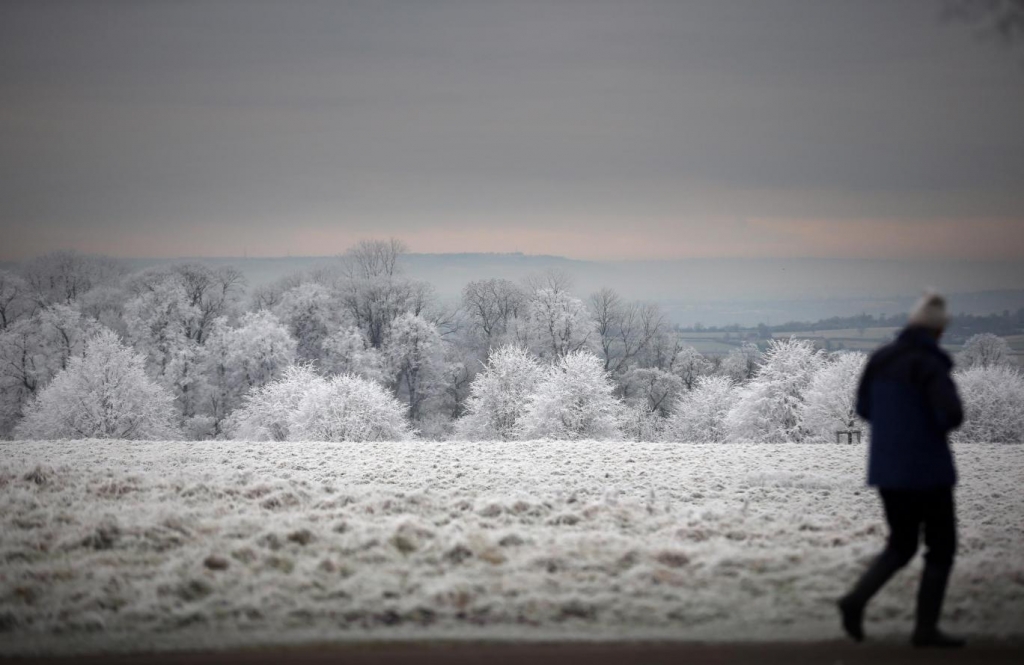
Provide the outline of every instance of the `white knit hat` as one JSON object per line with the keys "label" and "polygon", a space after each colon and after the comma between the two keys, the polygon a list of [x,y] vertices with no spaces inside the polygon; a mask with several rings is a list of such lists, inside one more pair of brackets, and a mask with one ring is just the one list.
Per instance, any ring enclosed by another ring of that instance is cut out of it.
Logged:
{"label": "white knit hat", "polygon": [[908,319],[908,326],[917,326],[933,330],[943,330],[948,325],[950,318],[947,312],[945,298],[941,295],[934,291],[928,289],[911,310]]}

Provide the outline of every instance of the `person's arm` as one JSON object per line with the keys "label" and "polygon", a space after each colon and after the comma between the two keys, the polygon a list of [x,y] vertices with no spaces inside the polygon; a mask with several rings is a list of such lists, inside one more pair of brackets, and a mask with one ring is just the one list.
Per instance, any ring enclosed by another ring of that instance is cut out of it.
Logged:
{"label": "person's arm", "polygon": [[960,426],[963,420],[963,413],[962,404],[955,385],[946,366],[935,363],[930,365],[925,384],[925,390],[929,405],[934,413],[936,420],[943,432],[948,432]]}
{"label": "person's arm", "polygon": [[859,382],[856,399],[856,411],[859,416],[869,423],[871,419],[870,409],[871,397],[871,383],[873,379],[874,358],[867,364]]}

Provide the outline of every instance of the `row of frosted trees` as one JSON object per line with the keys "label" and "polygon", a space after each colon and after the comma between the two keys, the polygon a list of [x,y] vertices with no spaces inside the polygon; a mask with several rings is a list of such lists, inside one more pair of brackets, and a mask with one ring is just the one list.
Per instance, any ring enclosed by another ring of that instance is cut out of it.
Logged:
{"label": "row of frosted trees", "polygon": [[[186,264],[128,274],[117,262],[65,253],[44,256],[12,272],[0,272],[0,434],[28,438],[213,438],[359,440],[426,438],[518,439],[525,438],[612,438],[691,441],[835,441],[835,431],[860,428],[852,411],[852,394],[864,360],[861,354],[825,354],[805,340],[772,341],[763,351],[749,342],[723,356],[705,357],[683,343],[655,305],[626,302],[608,288],[584,300],[573,296],[564,275],[550,273],[518,283],[495,279],[467,283],[459,303],[442,304],[427,284],[407,278],[401,271],[402,246],[392,240],[357,244],[334,265],[248,292],[238,270]],[[963,350],[958,380],[968,405],[968,424],[957,436],[964,440],[1020,441],[1024,388],[1003,339],[979,335]]]}

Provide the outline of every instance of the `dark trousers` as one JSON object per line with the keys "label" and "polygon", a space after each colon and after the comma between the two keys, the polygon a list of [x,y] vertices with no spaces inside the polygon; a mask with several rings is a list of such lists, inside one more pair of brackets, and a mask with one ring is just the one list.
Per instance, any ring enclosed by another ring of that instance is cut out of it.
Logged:
{"label": "dark trousers", "polygon": [[922,528],[926,549],[925,558],[928,565],[952,566],[956,549],[956,529],[954,504],[952,488],[939,488],[926,490],[907,490],[879,489],[890,531],[888,543],[883,555],[889,557],[901,567],[910,561],[916,553]]}
{"label": "dark trousers", "polygon": [[923,490],[907,490],[879,489],[890,531],[887,546],[845,599],[847,603],[862,608],[892,576],[912,559],[917,551],[922,530],[926,547],[925,559],[926,563],[917,599],[917,630],[923,632],[934,630],[937,625],[948,579],[956,551],[956,522],[952,487]]}

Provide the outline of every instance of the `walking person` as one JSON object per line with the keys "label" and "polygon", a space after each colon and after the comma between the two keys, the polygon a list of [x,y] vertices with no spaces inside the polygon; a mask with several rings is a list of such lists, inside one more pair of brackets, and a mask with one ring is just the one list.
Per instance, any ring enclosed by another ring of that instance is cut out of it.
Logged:
{"label": "walking person", "polygon": [[962,423],[962,406],[951,376],[952,360],[937,344],[949,320],[943,296],[929,292],[912,308],[907,325],[895,341],[876,351],[869,360],[859,384],[856,407],[858,414],[872,425],[868,467],[868,484],[878,488],[890,531],[886,547],[848,594],[838,601],[844,630],[856,641],[864,640],[863,617],[866,604],[891,577],[915,556],[922,526],[926,548],[925,565],[919,587],[912,645],[920,647],[962,647],[965,641],[943,633],[937,626],[956,548],[956,529],[953,490],[957,477],[946,435]]}

